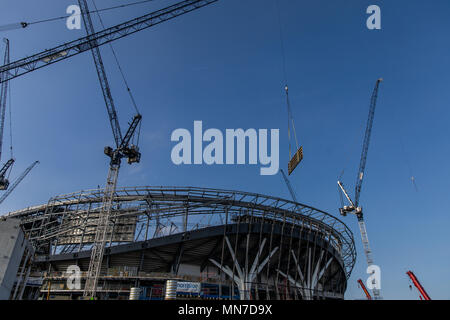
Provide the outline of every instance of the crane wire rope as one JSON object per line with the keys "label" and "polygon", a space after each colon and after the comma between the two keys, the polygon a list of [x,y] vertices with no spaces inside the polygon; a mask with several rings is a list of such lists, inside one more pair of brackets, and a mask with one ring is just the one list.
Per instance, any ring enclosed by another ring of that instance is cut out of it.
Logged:
{"label": "crane wire rope", "polygon": [[[0,31],[6,31],[24,28],[26,28],[31,25],[33,25],[61,20],[66,19],[70,17],[75,15],[63,15],[65,16],[60,16],[56,17],[33,21],[31,22],[25,22],[13,23],[0,26]],[[154,1],[156,0],[140,0],[142,1],[137,1],[132,3],[124,4],[106,8],[93,10],[94,11],[90,11],[87,13],[96,13],[122,8],[133,6],[150,2]],[[76,15],[74,16],[81,15],[81,13]]]}
{"label": "crane wire rope", "polygon": [[[111,43],[109,43],[109,47],[110,47],[115,60],[115,61],[120,73],[133,106],[137,114],[140,114],[139,110],[136,103],[135,99],[130,88],[124,72],[122,68],[115,50]],[[91,0],[95,9],[94,12],[96,12],[101,25],[102,25],[103,29],[106,29],[102,19],[100,13],[101,12],[97,7],[95,0]],[[141,122],[139,125],[136,145],[139,145],[139,140],[141,128]],[[148,2],[149,0],[147,0],[143,2]],[[134,137],[133,135],[133,139],[134,141]]]}
{"label": "crane wire rope", "polygon": [[291,108],[290,103],[288,88],[288,81],[286,63],[285,45],[284,41],[280,10],[279,5],[279,0],[275,0],[276,11],[277,13],[277,18],[279,29],[280,46],[281,50],[282,62],[282,67],[285,86],[286,100],[288,115],[288,132],[289,154],[289,161],[292,157],[291,146],[291,121],[292,123],[292,130],[294,135],[296,146],[298,151],[299,146],[295,128],[294,118],[293,117]]}

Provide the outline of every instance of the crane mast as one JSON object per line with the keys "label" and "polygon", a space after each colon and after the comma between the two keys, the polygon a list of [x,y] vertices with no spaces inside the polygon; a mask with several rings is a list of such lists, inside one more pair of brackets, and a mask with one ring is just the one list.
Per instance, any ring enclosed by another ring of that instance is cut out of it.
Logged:
{"label": "crane mast", "polygon": [[377,100],[378,95],[379,85],[384,80],[380,78],[377,80],[371,99],[368,118],[366,128],[365,134],[361,156],[356,185],[355,186],[355,199],[354,197],[356,207],[358,206],[364,175],[367,159],[368,152],[373,124],[374,117]]}
{"label": "crane mast", "polygon": [[[358,174],[355,186],[355,196],[353,202],[341,181],[338,181],[338,185],[350,204],[349,206],[344,206],[339,209],[341,215],[345,216],[349,213],[357,215],[358,225],[360,232],[362,241],[367,264],[368,266],[372,266],[374,263],[368,237],[367,230],[363,215],[363,211],[359,204],[360,195],[361,191],[367,159],[368,152],[374,117],[376,104],[378,95],[379,85],[384,80],[380,78],[377,81],[371,97],[369,112],[364,139]],[[374,299],[380,299],[381,297],[380,290],[374,287],[373,292]]]}
{"label": "crane mast", "polygon": [[[370,266],[374,264],[371,250],[366,228],[365,222],[363,216],[361,207],[356,207],[353,202],[349,196],[342,183],[342,182],[338,181],[338,184],[351,206],[345,206],[339,209],[342,216],[346,216],[348,212],[356,215],[358,219],[358,224],[365,254],[367,265]],[[376,289],[374,291],[374,295],[377,299],[378,295],[375,293]]]}
{"label": "crane mast", "polygon": [[38,163],[39,165],[39,161],[36,161],[28,167],[15,181],[11,186],[0,198],[0,204],[5,200],[20,183],[29,173]]}
{"label": "crane mast", "polygon": [[79,5],[84,24],[88,38],[89,43],[91,50],[103,95],[112,129],[115,142],[118,148],[121,140],[121,132],[113,99],[111,93],[109,84],[100,52],[97,42],[95,38],[95,32],[92,21],[87,4],[86,0],[78,0]]}

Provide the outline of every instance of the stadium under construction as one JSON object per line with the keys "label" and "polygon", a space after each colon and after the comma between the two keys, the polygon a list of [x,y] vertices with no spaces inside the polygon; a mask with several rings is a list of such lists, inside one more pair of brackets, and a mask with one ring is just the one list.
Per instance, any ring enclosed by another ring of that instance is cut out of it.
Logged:
{"label": "stadium under construction", "polygon": [[[117,189],[114,195],[105,249],[95,299],[261,299],[343,299],[348,279],[355,263],[356,255],[353,234],[343,222],[327,213],[311,207],[283,199],[245,192],[187,187],[129,187]],[[54,197],[46,204],[9,213],[3,218],[20,220],[26,237],[36,250],[31,269],[23,281],[24,285],[34,281],[39,286],[25,287],[22,299],[79,299],[83,297],[83,291],[104,194],[103,188]],[[72,270],[81,270],[79,287],[71,285]]]}
{"label": "stadium under construction", "polygon": [[[343,299],[356,258],[356,251],[352,232],[341,220],[323,211],[299,203],[286,175],[280,169],[293,201],[247,192],[189,187],[134,187],[116,188],[122,160],[127,159],[128,164],[139,163],[141,158],[139,144],[142,118],[114,49],[110,46],[135,113],[127,128],[121,128],[99,47],[199,10],[205,11],[220,0],[184,0],[107,28],[103,24],[99,12],[139,4],[135,3],[101,9],[89,10],[87,0],[77,0],[86,36],[56,46],[12,62],[9,58],[9,40],[6,46],[4,62],[0,69],[0,139],[0,154],[9,81],[87,52],[92,55],[113,135],[112,145],[103,149],[109,160],[109,171],[104,187],[51,198],[48,203],[8,213],[0,217],[0,241],[3,247],[0,255],[0,299],[132,299],[147,300],[170,299],[221,299],[288,300]],[[338,181],[341,192],[340,214],[357,216],[367,265],[374,265],[362,209],[359,203],[379,86],[383,79],[378,79],[372,94],[354,196],[349,195],[342,182]],[[289,159],[287,175],[291,174],[303,159],[303,148],[297,141],[286,76],[285,91],[288,116]],[[0,190],[7,190],[0,199],[0,204],[38,162],[34,162],[10,187],[7,178],[14,162],[11,137],[11,158],[0,170]],[[379,284],[372,280],[374,299],[381,299]],[[96,32],[91,16],[95,12],[103,29]],[[27,28],[37,23],[48,23],[49,19],[32,23],[19,23],[17,28]],[[283,65],[285,70],[285,54],[279,21]],[[291,153],[291,131],[297,148]],[[349,204],[344,206],[342,195],[348,200]],[[242,145],[245,151],[245,136]]]}

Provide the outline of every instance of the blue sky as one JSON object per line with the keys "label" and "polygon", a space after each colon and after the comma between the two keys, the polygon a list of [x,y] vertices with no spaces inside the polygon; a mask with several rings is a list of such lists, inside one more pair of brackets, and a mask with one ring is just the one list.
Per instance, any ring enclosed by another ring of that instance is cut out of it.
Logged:
{"label": "blue sky", "polygon": [[[339,199],[336,180],[344,168],[343,182],[353,193],[370,96],[377,77],[386,79],[381,86],[361,199],[375,261],[382,269],[382,295],[389,299],[418,299],[417,290],[410,291],[406,271],[412,269],[433,299],[449,299],[450,274],[449,227],[449,146],[450,50],[448,37],[450,4],[447,0],[421,1],[318,0],[314,1],[279,0],[285,44],[286,61],[291,100],[298,137],[304,149],[304,160],[290,178],[301,202],[338,215]],[[218,128],[224,132],[228,128],[280,128],[280,162],[285,169],[288,161],[287,122],[279,31],[274,0],[220,0],[218,3],[118,41],[114,45],[143,116],[141,139],[142,162],[131,167],[123,163],[119,184],[123,186],[143,185],[192,186],[242,190],[289,198],[289,193],[280,176],[259,176],[259,166],[175,166],[171,161],[171,132],[179,127],[193,130],[193,120],[202,120],[204,128]],[[52,196],[96,187],[105,183],[108,163],[102,148],[113,143],[112,136],[91,55],[86,53],[11,81],[12,94],[14,149],[17,162],[12,175],[16,176],[35,160],[42,162],[2,205],[2,213],[46,202]],[[1,36],[10,38],[12,61],[83,36],[85,30],[67,30],[64,21],[32,25],[28,29],[3,32]],[[64,15],[66,8],[76,0],[5,1],[0,12],[1,25],[22,21],[30,21]],[[120,121],[124,128],[134,113],[109,48],[103,47],[102,51]],[[355,217],[345,217],[344,221],[353,230],[359,255],[346,295],[347,299],[362,299],[363,295],[356,283],[357,278],[366,279],[366,265]],[[105,24],[110,26],[175,2],[158,0],[153,3],[102,14]],[[380,5],[382,12],[382,30],[370,31],[365,27],[366,9],[371,4]],[[98,7],[110,7],[120,2],[112,0],[96,0]],[[417,192],[410,181],[411,173],[416,178]]]}

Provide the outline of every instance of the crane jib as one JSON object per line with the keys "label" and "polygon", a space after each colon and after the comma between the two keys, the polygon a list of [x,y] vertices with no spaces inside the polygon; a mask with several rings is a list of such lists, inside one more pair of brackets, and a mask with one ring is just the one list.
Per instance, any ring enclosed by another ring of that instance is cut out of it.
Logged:
{"label": "crane jib", "polygon": [[0,198],[0,204],[5,200],[20,183],[29,173],[38,163],[39,165],[39,161],[36,161],[26,169],[14,182],[9,188]]}
{"label": "crane jib", "polygon": [[167,7],[103,30],[96,33],[58,46],[8,64],[0,67],[0,73],[6,72],[6,78],[0,81],[7,81],[52,64],[63,60],[91,49],[95,39],[97,47],[127,36],[172,19],[214,3],[220,0],[186,0]]}
{"label": "crane jib", "polygon": [[[1,158],[3,147],[3,143],[4,127],[6,111],[6,105],[8,90],[8,81],[4,81],[1,83],[0,94],[0,160]],[[6,46],[4,58],[4,65],[9,64],[10,60],[10,44],[8,39],[4,39]],[[6,72],[0,74],[0,81],[6,79],[7,76]]]}
{"label": "crane jib", "polygon": [[384,80],[380,78],[377,81],[374,89],[372,95],[370,103],[369,112],[366,128],[363,145],[360,162],[357,179],[355,187],[355,196],[354,198],[355,206],[358,206],[365,169],[370,141],[371,134],[372,130],[375,111],[376,104],[378,95],[379,84]]}

